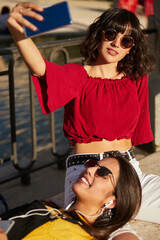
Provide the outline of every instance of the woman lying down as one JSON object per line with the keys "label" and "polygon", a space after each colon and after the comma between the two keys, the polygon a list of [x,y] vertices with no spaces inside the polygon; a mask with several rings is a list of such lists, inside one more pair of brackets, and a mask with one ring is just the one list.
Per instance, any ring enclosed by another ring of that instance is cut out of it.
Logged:
{"label": "woman lying down", "polygon": [[52,207],[48,204],[46,202],[36,201],[8,211],[1,219],[7,219],[14,220],[15,224],[7,235],[2,231],[0,233],[0,240],[17,240],[21,239],[28,240],[51,240],[74,239],[78,240],[95,239],[123,240],[127,239],[134,240],[140,239],[135,233],[128,230],[129,227],[125,224],[137,214],[141,203],[141,188],[137,174],[129,162],[119,152],[115,151],[113,152],[106,152],[106,157],[102,160],[98,161],[93,158],[87,160],[84,164],[85,169],[80,175],[72,187],[76,197],[70,205],[65,209],[60,209]]}

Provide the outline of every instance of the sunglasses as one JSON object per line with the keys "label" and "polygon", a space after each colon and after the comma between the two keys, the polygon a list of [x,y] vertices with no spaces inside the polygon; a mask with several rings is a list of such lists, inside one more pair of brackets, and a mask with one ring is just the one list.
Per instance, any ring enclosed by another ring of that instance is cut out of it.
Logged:
{"label": "sunglasses", "polygon": [[[124,35],[121,39],[120,44],[122,48],[127,49],[125,48],[130,48],[135,45],[134,43],[134,39],[129,35]],[[116,30],[111,28],[109,29],[108,29],[104,31],[102,31],[106,40],[111,41],[115,40],[118,34]]]}
{"label": "sunglasses", "polygon": [[[84,163],[84,167],[87,169],[88,168],[97,166],[98,168],[95,173],[95,175],[100,177],[104,178],[108,176],[110,176],[110,174],[113,176],[112,172],[107,168],[103,166],[101,166],[99,165],[97,160],[95,159],[89,159]],[[113,186],[114,185],[114,189],[115,187],[115,181],[114,184],[113,183],[113,180],[111,179],[112,184]]]}

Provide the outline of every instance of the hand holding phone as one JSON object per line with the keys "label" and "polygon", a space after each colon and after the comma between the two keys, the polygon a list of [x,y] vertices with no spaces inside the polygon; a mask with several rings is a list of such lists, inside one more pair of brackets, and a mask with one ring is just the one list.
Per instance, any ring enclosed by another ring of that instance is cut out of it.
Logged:
{"label": "hand holding phone", "polygon": [[30,26],[28,27],[34,31],[38,30],[37,29],[36,26],[35,26],[27,21],[24,17],[25,16],[29,16],[38,20],[39,21],[43,21],[43,17],[41,16],[41,12],[43,12],[43,8],[39,6],[36,4],[29,2],[20,2],[12,9],[11,13],[13,14],[10,14],[8,20],[7,19],[8,27],[9,31],[10,31],[14,38],[17,38],[17,35],[21,35],[20,40],[24,34],[24,26]]}
{"label": "hand holding phone", "polygon": [[43,16],[44,21],[39,21],[34,18],[28,17],[29,16],[24,16],[24,18],[37,27],[37,31],[33,31],[29,28],[28,27],[24,27],[25,29],[25,33],[26,37],[33,37],[54,29],[67,25],[72,23],[72,22],[69,10],[68,4],[65,0],[64,2],[58,3],[51,6],[47,8],[44,8],[43,12],[40,13],[41,16]]}

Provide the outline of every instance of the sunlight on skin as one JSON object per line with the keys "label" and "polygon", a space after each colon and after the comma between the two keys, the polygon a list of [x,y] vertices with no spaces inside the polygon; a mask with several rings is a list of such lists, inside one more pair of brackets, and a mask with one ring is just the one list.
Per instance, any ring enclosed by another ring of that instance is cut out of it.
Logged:
{"label": "sunlight on skin", "polygon": [[7,236],[4,231],[0,228],[0,240],[8,240]]}

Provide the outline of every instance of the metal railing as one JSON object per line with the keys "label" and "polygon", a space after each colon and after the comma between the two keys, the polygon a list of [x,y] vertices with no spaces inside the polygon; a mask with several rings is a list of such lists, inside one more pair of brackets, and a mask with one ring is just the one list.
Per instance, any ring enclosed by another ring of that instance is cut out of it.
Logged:
{"label": "metal railing", "polygon": [[[31,172],[55,163],[58,163],[64,159],[68,155],[70,151],[69,147],[63,155],[59,154],[56,149],[55,138],[55,126],[54,122],[55,120],[54,113],[50,113],[50,133],[51,139],[49,143],[42,146],[37,146],[37,130],[36,125],[35,102],[34,89],[30,73],[28,74],[29,82],[29,90],[30,108],[31,130],[32,154],[32,158],[28,161],[27,166],[23,167],[19,163],[17,147],[16,122],[16,117],[15,110],[16,106],[15,99],[15,80],[14,73],[15,63],[20,57],[16,47],[11,48],[1,49],[0,52],[0,56],[10,55],[9,56],[8,69],[0,72],[0,77],[8,75],[9,87],[9,97],[10,119],[10,124],[11,146],[11,155],[6,158],[0,158],[0,162],[1,166],[6,162],[11,161],[13,165],[18,171],[15,175],[6,179],[0,180],[0,184],[18,177],[21,177],[23,182],[27,184],[29,181],[28,174]],[[46,60],[53,61],[55,55],[59,52],[63,53],[64,59],[64,63],[78,63],[82,64],[83,60],[81,56],[79,57],[74,57],[70,56],[70,51],[69,53],[68,47],[78,46],[81,42],[83,38],[78,38],[63,40],[59,40],[42,43],[37,45],[39,49],[43,51],[43,49],[49,51],[48,56]],[[52,161],[48,164],[42,164],[44,165],[37,168],[33,168],[34,163],[36,162],[38,153],[44,150],[48,150],[50,149],[54,157]]]}

